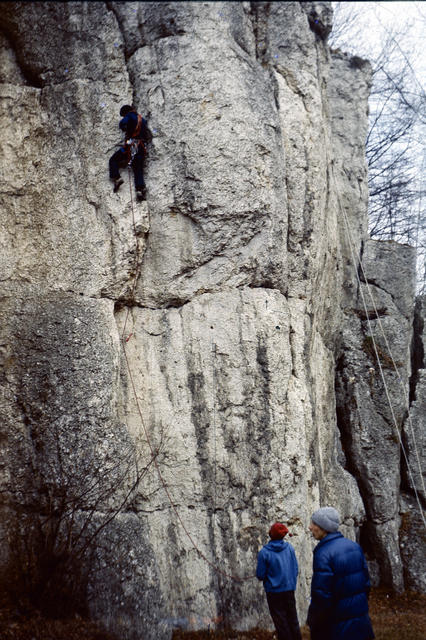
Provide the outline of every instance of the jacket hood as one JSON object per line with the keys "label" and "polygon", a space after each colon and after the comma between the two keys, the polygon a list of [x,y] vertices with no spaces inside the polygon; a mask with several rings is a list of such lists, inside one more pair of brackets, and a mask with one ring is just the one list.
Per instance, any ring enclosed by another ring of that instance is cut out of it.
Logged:
{"label": "jacket hood", "polygon": [[278,552],[280,552],[289,544],[283,539],[279,540],[271,540],[265,545],[267,550]]}

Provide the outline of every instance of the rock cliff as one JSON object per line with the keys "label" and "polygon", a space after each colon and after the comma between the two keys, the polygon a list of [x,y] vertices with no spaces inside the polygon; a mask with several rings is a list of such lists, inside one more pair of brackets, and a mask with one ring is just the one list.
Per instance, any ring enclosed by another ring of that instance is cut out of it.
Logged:
{"label": "rock cliff", "polygon": [[[329,50],[326,40],[331,27],[331,2],[297,2],[44,2],[3,4],[0,45],[2,186],[1,318],[2,398],[2,492],[24,511],[37,510],[42,496],[77,495],[72,520],[88,531],[99,525],[88,588],[90,613],[126,639],[169,637],[173,627],[196,628],[224,624],[240,628],[270,625],[261,587],[253,578],[257,553],[273,520],[287,521],[300,564],[298,604],[302,620],[307,608],[313,544],[307,532],[310,514],[320,505],[333,504],[341,511],[343,534],[362,540],[377,578],[398,588],[420,586],[409,533],[422,525],[412,486],[422,487],[418,470],[410,477],[400,459],[400,435],[413,462],[424,413],[423,358],[411,358],[414,301],[412,249],[367,240],[367,185],[364,155],[370,64]],[[117,125],[119,107],[132,102],[147,117],[154,136],[146,167],[147,203],[136,203],[131,181],[113,195],[106,164],[119,138]],[[390,369],[387,344],[377,337],[394,406],[395,426],[388,407],[370,333],[378,323],[371,301],[364,307],[362,293],[369,284],[399,372]],[[423,324],[418,319],[414,351],[418,354]],[[404,422],[411,401],[413,430]],[[401,513],[406,524],[400,536]]]}

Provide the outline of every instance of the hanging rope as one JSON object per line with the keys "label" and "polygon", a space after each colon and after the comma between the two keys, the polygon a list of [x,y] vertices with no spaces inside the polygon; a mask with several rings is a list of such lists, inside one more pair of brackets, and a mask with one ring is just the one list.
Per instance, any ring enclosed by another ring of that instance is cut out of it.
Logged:
{"label": "hanging rope", "polygon": [[[128,169],[129,186],[132,218],[132,223],[134,234],[136,240],[135,255],[135,261],[133,282],[132,284],[130,296],[130,301],[133,302],[140,268],[140,241],[136,229],[136,223],[134,211],[134,207],[132,186],[130,166],[130,162],[127,167]],[[124,338],[130,311],[130,305],[127,305],[125,320],[122,332],[122,341],[128,342],[132,335],[131,333],[125,338]]]}
{"label": "hanging rope", "polygon": [[216,344],[212,341],[213,367],[213,376],[212,380],[213,384],[213,428],[214,450],[214,496],[213,513],[214,517],[216,516],[217,496],[217,448],[216,425],[216,358],[217,348]]}
{"label": "hanging rope", "polygon": [[[389,357],[392,363],[393,368],[396,373],[398,381],[402,389],[405,407],[407,411],[407,419],[410,429],[413,442],[416,459],[419,471],[419,477],[421,482],[423,493],[426,495],[425,485],[422,472],[420,457],[413,425],[411,418],[411,413],[408,400],[409,396],[409,391],[402,379],[397,365],[395,361],[385,332],[377,309],[373,295],[363,268],[362,261],[359,262],[360,266],[367,289],[371,301],[375,312],[377,321],[385,343]],[[413,483],[414,482],[410,471],[410,476]],[[370,331],[372,326],[369,323]]]}
{"label": "hanging rope", "polygon": [[[121,341],[127,369],[137,409],[156,471],[171,507],[186,536],[198,554],[215,572],[227,578],[237,582],[242,582],[256,578],[252,575],[244,578],[236,576],[221,569],[204,554],[196,543],[181,517],[176,505],[173,500],[166,482],[162,474],[143,416],[126,349],[127,344],[133,334],[131,333],[125,337],[130,310],[128,305],[123,328]],[[348,220],[340,199],[333,168],[331,167],[339,208],[343,215],[348,240],[350,247],[351,255],[368,324],[371,333],[372,341],[382,380],[401,448],[407,465],[407,469],[410,476],[423,521],[426,527],[424,515],[403,442],[398,427],[385,377],[383,371],[368,312],[358,272]],[[140,269],[140,249],[139,238],[136,232],[136,227],[131,179],[130,166],[128,168],[133,228],[136,241],[135,264],[133,280],[131,291],[131,300],[133,300]],[[384,335],[387,347],[399,380],[401,380],[385,335]],[[370,293],[379,325],[383,331],[373,297]],[[363,270],[362,262],[359,261],[368,290],[368,281]],[[215,477],[215,490],[214,499],[216,502],[216,474]],[[415,445],[420,469],[420,461],[416,444]],[[213,354],[216,355],[216,344],[214,346]],[[215,449],[215,462],[216,460],[216,447]]]}
{"label": "hanging rope", "polygon": [[[334,183],[335,190],[339,208],[344,220],[346,234],[350,249],[351,257],[355,272],[362,302],[364,309],[371,337],[374,350],[389,407],[403,456],[405,460],[419,509],[420,515],[426,529],[426,522],[422,506],[415,483],[406,451],[399,429],[385,376],[383,370],[368,311],[358,270],[359,265],[370,297],[373,303],[373,307],[387,348],[395,370],[404,390],[404,398],[406,398],[405,390],[397,367],[391,352],[390,346],[386,337],[364,269],[361,259],[356,260],[353,240],[346,212],[342,205],[334,172],[333,164],[329,163]],[[412,425],[410,420],[416,457],[419,465],[419,473],[421,479],[422,473],[419,455]],[[422,479],[423,487],[424,491],[424,483]],[[410,414],[408,406],[408,415]]]}
{"label": "hanging rope", "polygon": [[[225,571],[212,562],[201,550],[186,526],[170,493],[169,489],[161,471],[157,458],[157,452],[155,451],[143,417],[143,413],[140,404],[127,352],[127,344],[134,333],[131,333],[125,338],[127,324],[129,316],[129,307],[128,307],[122,332],[121,341],[123,352],[137,410],[144,432],[148,445],[153,463],[162,486],[172,509],[186,536],[194,549],[203,560],[217,573],[227,578],[237,582],[244,582],[257,577],[253,575],[245,577],[239,577]],[[129,183],[131,195],[131,203],[133,227],[136,239],[136,254],[133,281],[131,292],[131,300],[134,301],[134,295],[141,265],[139,258],[140,252],[139,240],[136,231],[130,167],[129,165]]]}

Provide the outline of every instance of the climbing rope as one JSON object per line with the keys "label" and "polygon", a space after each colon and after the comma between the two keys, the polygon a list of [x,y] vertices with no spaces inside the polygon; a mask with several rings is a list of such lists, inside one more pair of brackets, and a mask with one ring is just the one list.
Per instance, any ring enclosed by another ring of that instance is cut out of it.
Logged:
{"label": "climbing rope", "polygon": [[212,404],[213,408],[213,430],[214,452],[214,492],[213,511],[213,515],[216,516],[217,496],[217,447],[216,424],[216,361],[217,345],[212,341],[213,375],[212,382],[213,400]]}
{"label": "climbing rope", "polygon": [[[128,305],[121,337],[121,341],[123,352],[137,410],[154,465],[161,484],[165,492],[172,509],[186,536],[197,553],[214,571],[224,577],[237,582],[244,582],[255,578],[255,576],[242,577],[236,576],[223,570],[211,561],[203,552],[196,543],[193,537],[187,528],[172,497],[166,482],[161,471],[157,458],[157,453],[154,449],[145,422],[137,393],[135,384],[127,352],[127,344],[134,333],[130,333],[126,338],[126,331],[130,309]],[[136,239],[136,252],[134,273],[131,294],[131,299],[133,302],[137,281],[140,273],[141,261],[139,260],[140,252],[139,238],[136,232],[136,227],[131,180],[130,164],[128,167],[129,180],[129,184],[131,195],[131,205],[133,226]]]}
{"label": "climbing rope", "polygon": [[[130,297],[130,301],[134,301],[134,295],[139,274],[140,266],[140,244],[139,237],[136,230],[136,223],[134,211],[133,193],[132,189],[130,165],[132,164],[129,161],[128,168],[129,186],[131,207],[132,215],[132,223],[135,239],[136,237],[135,259],[134,276],[131,291]],[[132,335],[132,332],[125,339],[124,337],[130,311],[130,305],[127,305],[125,320],[122,332],[122,341],[128,342]]]}
{"label": "climbing rope", "polygon": [[[426,491],[422,471],[420,457],[413,425],[411,418],[411,413],[408,399],[409,397],[409,392],[400,375],[398,367],[395,361],[385,332],[376,306],[374,298],[363,268],[362,261],[360,261],[360,266],[367,288],[376,316],[377,321],[383,337],[393,368],[396,373],[399,384],[402,388],[405,407],[407,411],[407,419],[410,429],[413,442],[416,459],[419,471],[419,476],[424,494],[426,495]],[[410,471],[410,477],[415,487],[414,482]],[[372,327],[369,325],[370,331]]]}
{"label": "climbing rope", "polygon": [[[128,373],[137,409],[156,471],[171,507],[187,538],[200,557],[217,573],[236,582],[243,582],[253,579],[253,575],[241,578],[223,570],[210,560],[201,550],[186,526],[170,493],[169,489],[161,471],[143,416],[127,352],[127,344],[133,334],[131,333],[125,337],[130,310],[128,306],[123,327],[121,343]],[[399,430],[385,377],[383,371],[366,304],[358,272],[350,229],[346,214],[340,199],[333,168],[331,164],[331,170],[333,177],[339,208],[343,216],[353,264],[357,279],[360,293],[370,331],[375,354],[395,427],[419,507],[420,513],[426,527],[422,507],[411,471],[411,468]],[[135,265],[131,295],[131,300],[133,300],[141,265],[140,259],[140,247],[139,238],[136,232],[136,226],[131,179],[130,166],[128,166],[129,183],[131,203],[133,230],[136,240]],[[387,347],[399,380],[402,382],[381,324],[374,300],[369,287],[363,268],[361,259],[359,262],[368,291],[373,302],[375,313],[386,342]],[[421,476],[420,461],[416,444],[414,439],[415,447]],[[212,351],[216,357],[216,345],[212,344]],[[216,486],[214,497],[216,508]],[[215,449],[215,461],[216,459],[216,447]]]}
{"label": "climbing rope", "polygon": [[[358,284],[358,288],[364,309],[379,370],[394,425],[413,488],[421,517],[426,529],[426,522],[421,502],[418,493],[404,444],[399,429],[385,376],[383,370],[367,306],[361,282],[358,271],[358,265],[361,270],[367,290],[372,301],[375,314],[389,354],[398,378],[403,388],[405,400],[407,397],[405,388],[400,376],[398,368],[392,355],[391,349],[382,325],[371,289],[360,257],[356,260],[354,245],[349,223],[346,213],[341,201],[338,189],[333,165],[329,162],[334,183],[336,195],[340,212],[342,213],[345,225],[345,230],[350,249],[351,257]],[[419,472],[424,492],[424,484],[417,445],[412,423],[410,418],[409,420],[411,428],[414,446],[419,467]],[[408,417],[410,415],[410,410],[407,402]]]}

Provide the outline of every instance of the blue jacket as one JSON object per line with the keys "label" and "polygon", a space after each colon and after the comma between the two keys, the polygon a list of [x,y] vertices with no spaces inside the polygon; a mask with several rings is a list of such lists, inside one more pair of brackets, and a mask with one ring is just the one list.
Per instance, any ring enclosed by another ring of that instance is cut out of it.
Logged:
{"label": "blue jacket", "polygon": [[[135,131],[138,121],[138,114],[133,111],[128,113],[125,117],[123,117],[119,124],[119,128],[125,133],[126,139],[131,138],[134,131]],[[142,117],[142,124],[140,134],[136,137],[146,142],[150,142],[152,136],[148,128],[146,119]]]}
{"label": "blue jacket", "polygon": [[264,587],[266,592],[272,592],[295,591],[298,572],[298,566],[293,546],[282,539],[280,540],[271,540],[262,548],[258,554],[256,575],[258,579],[263,581]]}
{"label": "blue jacket", "polygon": [[308,621],[314,640],[369,640],[375,637],[368,614],[368,596],[370,585],[368,570],[362,549],[358,544],[344,537],[340,532],[327,534],[318,544],[314,550],[313,567],[313,575],[311,589],[311,602],[308,613]]}

